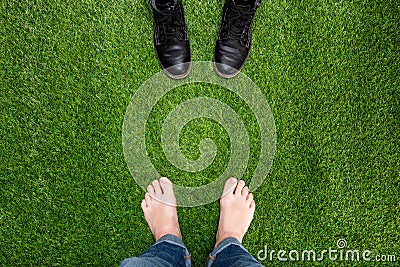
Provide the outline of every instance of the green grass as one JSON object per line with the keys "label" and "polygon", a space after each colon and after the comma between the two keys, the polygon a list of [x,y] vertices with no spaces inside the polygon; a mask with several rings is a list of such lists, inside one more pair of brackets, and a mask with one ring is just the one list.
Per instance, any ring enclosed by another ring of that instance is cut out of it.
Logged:
{"label": "green grass", "polygon": [[[143,192],[130,175],[123,156],[121,134],[123,118],[130,99],[140,85],[160,69],[152,47],[152,15],[147,1],[27,1],[7,0],[0,3],[0,97],[1,101],[0,182],[0,266],[22,266],[72,265],[117,266],[126,257],[138,255],[152,244],[153,240],[139,207]],[[345,238],[350,249],[372,250],[374,254],[395,254],[400,262],[400,162],[400,154],[399,7],[397,1],[263,1],[255,17],[253,47],[244,71],[263,91],[274,114],[277,131],[277,150],[271,171],[260,188],[254,192],[257,205],[255,219],[244,241],[246,248],[254,255],[266,245],[271,249],[298,250],[336,248],[336,239]],[[159,104],[150,117],[154,122],[146,133],[150,155],[161,172],[186,185],[208,183],[206,175],[220,174],[229,158],[226,132],[213,121],[200,120],[187,126],[181,135],[182,150],[190,158],[198,158],[198,152],[192,144],[208,136],[219,142],[220,153],[214,166],[203,175],[191,176],[170,168],[163,158],[155,133],[159,133],[160,121],[166,115],[159,111],[171,109],[185,98],[176,92]],[[194,266],[202,266],[213,245],[218,218],[218,202],[204,206],[178,209],[184,240],[193,256]],[[211,61],[223,1],[184,1],[194,61]],[[237,104],[235,97],[222,89],[212,95],[231,105]],[[209,92],[206,84],[184,87],[193,95]],[[255,130],[251,135],[253,149],[260,148]],[[322,266],[343,266],[344,262],[323,261]],[[349,265],[365,266],[374,264],[348,262]],[[301,262],[297,266],[311,266],[317,263]],[[283,265],[276,260],[264,265]],[[242,110],[244,118],[250,113]]]}

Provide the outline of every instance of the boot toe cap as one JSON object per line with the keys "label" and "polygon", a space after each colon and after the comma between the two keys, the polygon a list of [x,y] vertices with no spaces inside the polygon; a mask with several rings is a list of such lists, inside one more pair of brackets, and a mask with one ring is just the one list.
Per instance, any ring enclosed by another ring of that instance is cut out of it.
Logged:
{"label": "boot toe cap", "polygon": [[237,75],[240,71],[240,70],[226,64],[220,63],[214,63],[215,71],[220,77],[225,78],[231,78]]}
{"label": "boot toe cap", "polygon": [[191,66],[191,62],[184,62],[186,63],[182,63],[174,65],[165,69],[166,74],[170,77],[174,79],[182,79],[186,77],[187,77],[190,72]]}

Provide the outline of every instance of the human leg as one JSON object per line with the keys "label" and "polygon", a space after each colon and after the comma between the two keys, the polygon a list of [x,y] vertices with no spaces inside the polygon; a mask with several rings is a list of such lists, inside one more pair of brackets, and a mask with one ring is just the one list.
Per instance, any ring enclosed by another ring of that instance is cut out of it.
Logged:
{"label": "human leg", "polygon": [[120,266],[126,267],[128,266],[159,267],[187,267],[191,265],[190,255],[182,240],[178,219],[176,205],[176,201],[171,182],[164,177],[159,180],[155,180],[148,186],[147,191],[141,205],[145,218],[156,241],[154,245],[138,257],[125,259]]}
{"label": "human leg", "polygon": [[256,260],[243,246],[237,239],[232,237],[233,238],[227,238],[221,241],[214,249],[210,254],[207,263],[207,267],[226,267],[230,266],[241,267],[262,267],[263,265]]}
{"label": "human leg", "polygon": [[255,208],[255,204],[252,193],[250,193],[248,188],[243,181],[238,181],[231,177],[225,184],[223,195],[220,200],[221,207],[219,223],[216,238],[216,245],[207,262],[207,266],[220,267],[232,266],[239,267],[257,267],[262,266],[241,244],[243,238],[248,229],[253,218]]}
{"label": "human leg", "polygon": [[123,267],[190,267],[191,265],[190,255],[186,247],[182,241],[177,237],[171,234],[167,234],[162,237],[151,247],[138,257],[128,258],[123,261],[120,266]]}

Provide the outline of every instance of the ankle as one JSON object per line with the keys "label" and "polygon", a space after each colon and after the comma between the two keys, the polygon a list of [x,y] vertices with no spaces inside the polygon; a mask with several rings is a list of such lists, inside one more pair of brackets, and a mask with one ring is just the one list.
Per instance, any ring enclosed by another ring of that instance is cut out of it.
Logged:
{"label": "ankle", "polygon": [[161,238],[169,234],[174,236],[182,240],[182,236],[180,230],[176,229],[165,229],[163,230],[158,232],[155,236],[156,242]]}
{"label": "ankle", "polygon": [[225,239],[228,238],[234,238],[238,240],[240,244],[241,243],[242,243],[243,236],[239,234],[232,232],[224,232],[222,233],[218,233],[217,239],[216,242],[215,247]]}

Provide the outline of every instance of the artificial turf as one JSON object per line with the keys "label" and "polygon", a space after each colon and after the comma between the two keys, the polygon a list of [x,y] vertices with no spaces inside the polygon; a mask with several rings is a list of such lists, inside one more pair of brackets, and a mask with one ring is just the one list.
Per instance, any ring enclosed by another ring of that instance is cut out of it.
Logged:
{"label": "artificial turf", "polygon": [[[154,242],[139,208],[144,193],[131,176],[123,157],[121,131],[126,107],[138,87],[160,69],[152,45],[152,16],[148,1],[93,1],[28,1],[7,0],[0,3],[0,62],[1,136],[0,147],[0,266],[85,266],[117,266],[124,258],[138,255]],[[254,255],[266,245],[271,249],[295,250],[335,248],[337,239],[347,239],[349,249],[371,250],[374,254],[392,254],[397,256],[397,263],[382,264],[394,267],[400,260],[400,206],[399,79],[400,9],[397,1],[314,1],[263,1],[255,16],[252,52],[243,72],[261,88],[274,113],[277,135],[277,147],[273,165],[265,181],[254,193],[257,204],[255,218],[244,241],[245,247]],[[146,136],[150,154],[159,172],[187,185],[206,184],[226,166],[229,137],[214,121],[200,119],[188,124],[181,136],[182,151],[191,159],[199,156],[195,144],[205,137],[213,137],[219,144],[219,155],[212,169],[202,175],[182,177],[165,162],[157,137],[164,110],[170,110],[184,98],[177,90],[159,103],[151,115]],[[184,5],[194,61],[211,61],[223,1],[184,1]],[[192,254],[194,266],[203,266],[207,254],[212,249],[218,218],[218,202],[199,207],[178,209],[184,240]],[[225,90],[215,87],[211,94],[218,99],[234,106],[239,102]],[[372,266],[378,263],[331,261],[324,260],[320,266]],[[206,84],[185,85],[185,92],[210,94],[210,86]],[[255,130],[251,134],[253,150],[259,148]],[[300,261],[289,265],[312,266],[318,262]],[[283,265],[276,259],[263,261],[264,265]],[[251,173],[244,178],[250,181]]]}

